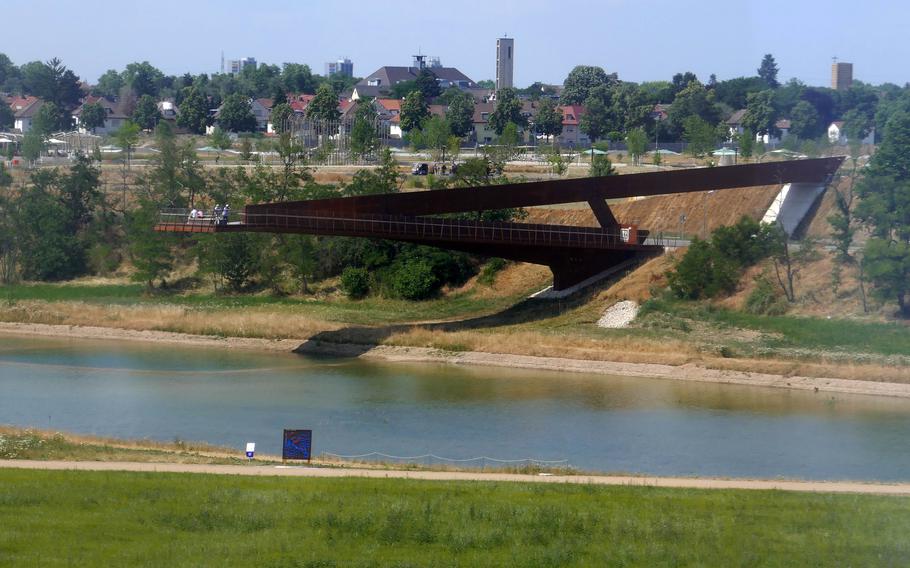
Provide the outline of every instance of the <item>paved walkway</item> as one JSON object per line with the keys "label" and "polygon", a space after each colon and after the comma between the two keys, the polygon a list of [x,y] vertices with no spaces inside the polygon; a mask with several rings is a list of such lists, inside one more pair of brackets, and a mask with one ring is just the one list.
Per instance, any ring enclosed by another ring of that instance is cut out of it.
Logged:
{"label": "paved walkway", "polygon": [[192,473],[235,475],[335,478],[350,477],[415,479],[422,480],[522,482],[531,483],[563,483],[706,489],[735,489],[897,495],[910,496],[910,483],[829,482],[805,481],[692,478],[576,475],[572,476],[541,474],[537,475],[500,473],[396,470],[291,466],[182,464],[174,463],[45,461],[29,460],[0,460],[0,468],[93,471],[114,471]]}

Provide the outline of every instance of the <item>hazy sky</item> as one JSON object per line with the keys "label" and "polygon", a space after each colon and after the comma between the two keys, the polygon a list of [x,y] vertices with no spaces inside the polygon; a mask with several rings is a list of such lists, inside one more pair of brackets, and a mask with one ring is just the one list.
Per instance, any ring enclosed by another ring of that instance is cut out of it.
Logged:
{"label": "hazy sky", "polygon": [[560,84],[574,65],[598,65],[630,81],[668,79],[677,71],[692,70],[704,81],[713,72],[721,79],[754,74],[764,53],[773,53],[780,68],[780,80],[796,77],[811,85],[828,85],[832,56],[854,63],[854,78],[873,83],[910,81],[910,43],[906,26],[910,18],[910,3],[894,0],[765,0],[758,2],[739,0],[562,0],[464,0],[441,2],[386,0],[267,0],[263,2],[237,1],[154,0],[148,2],[97,0],[32,0],[4,3],[0,47],[16,64],[58,57],[84,79],[93,82],[108,68],[121,69],[129,62],[147,60],[169,74],[218,72],[222,49],[227,59],[251,56],[265,63],[302,62],[321,75],[325,62],[345,55],[354,61],[355,76],[364,76],[383,65],[408,65],[414,52],[440,56],[444,65],[457,67],[474,80],[495,78],[495,39],[505,34],[515,39],[515,85],[524,87],[536,80]]}

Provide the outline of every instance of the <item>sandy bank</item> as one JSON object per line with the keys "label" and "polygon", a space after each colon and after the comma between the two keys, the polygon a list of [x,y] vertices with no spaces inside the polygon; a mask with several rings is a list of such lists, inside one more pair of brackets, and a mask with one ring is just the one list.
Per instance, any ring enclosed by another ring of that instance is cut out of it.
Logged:
{"label": "sandy bank", "polygon": [[910,398],[910,384],[863,380],[786,376],[762,373],[712,369],[693,364],[674,365],[618,362],[478,352],[453,352],[417,347],[347,345],[294,339],[225,338],[158,331],[140,331],[98,327],[11,323],[0,322],[0,333],[24,336],[32,335],[79,339],[124,340],[218,348],[261,350],[352,357],[393,362],[410,362],[518,368],[538,370],[615,375],[815,391],[819,393],[853,394]]}

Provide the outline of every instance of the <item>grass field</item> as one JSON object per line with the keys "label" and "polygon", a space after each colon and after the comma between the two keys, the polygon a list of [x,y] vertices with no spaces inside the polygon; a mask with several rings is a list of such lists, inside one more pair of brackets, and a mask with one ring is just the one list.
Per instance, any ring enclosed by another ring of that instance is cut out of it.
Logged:
{"label": "grass field", "polygon": [[224,566],[228,565],[329,567],[336,566],[626,566],[689,565],[712,566],[906,566],[910,560],[910,502],[904,498],[749,491],[716,491],[476,482],[435,482],[402,480],[251,478],[202,475],[0,470],[0,565],[83,566]]}

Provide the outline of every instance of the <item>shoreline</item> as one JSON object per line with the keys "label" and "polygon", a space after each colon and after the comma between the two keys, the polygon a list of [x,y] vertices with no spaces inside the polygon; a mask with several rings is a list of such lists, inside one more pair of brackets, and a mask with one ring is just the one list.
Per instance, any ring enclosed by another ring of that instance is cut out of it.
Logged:
{"label": "shoreline", "polygon": [[472,351],[454,352],[422,347],[325,343],[304,339],[269,339],[207,336],[170,332],[100,327],[0,322],[0,335],[37,336],[74,339],[138,341],[155,344],[172,344],[201,347],[252,350],[355,358],[396,363],[421,363],[500,367],[534,370],[611,375],[786,389],[829,393],[910,398],[910,384],[860,380],[779,375],[748,371],[717,370],[690,363],[677,366],[653,363],[634,363],[533,356]]}

